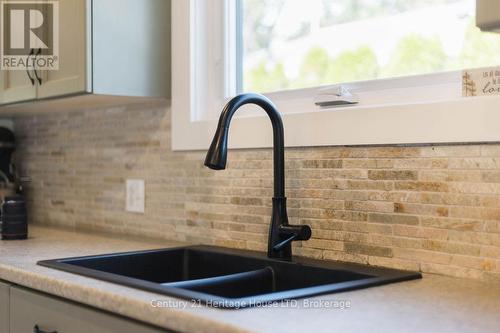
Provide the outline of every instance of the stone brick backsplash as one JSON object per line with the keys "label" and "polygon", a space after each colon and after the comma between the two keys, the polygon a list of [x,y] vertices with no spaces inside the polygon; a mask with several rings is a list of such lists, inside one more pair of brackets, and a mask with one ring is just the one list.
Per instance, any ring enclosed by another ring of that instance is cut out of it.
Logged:
{"label": "stone brick backsplash", "polygon": [[[18,140],[18,159],[22,166],[22,173],[33,178],[26,186],[30,223],[160,238],[264,251],[266,247],[272,192],[272,153],[270,149],[230,150],[227,170],[215,172],[203,167],[204,152],[172,152],[170,148],[170,113],[168,105],[150,102],[139,105],[17,118],[14,123]],[[291,148],[286,150],[286,177],[290,223],[310,224],[313,230],[312,240],[295,245],[295,254],[311,257],[346,261],[486,280],[500,280],[500,145],[489,145]],[[146,210],[145,215],[125,212],[125,182],[126,178],[143,178],[146,182]]]}

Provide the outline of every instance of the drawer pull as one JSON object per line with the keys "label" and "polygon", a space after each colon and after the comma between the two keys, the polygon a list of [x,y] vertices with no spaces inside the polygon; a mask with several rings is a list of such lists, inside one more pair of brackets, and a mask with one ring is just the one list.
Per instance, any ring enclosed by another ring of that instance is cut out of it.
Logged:
{"label": "drawer pull", "polygon": [[36,333],[58,333],[57,331],[47,332],[40,329],[38,325],[35,325],[33,329],[33,332]]}

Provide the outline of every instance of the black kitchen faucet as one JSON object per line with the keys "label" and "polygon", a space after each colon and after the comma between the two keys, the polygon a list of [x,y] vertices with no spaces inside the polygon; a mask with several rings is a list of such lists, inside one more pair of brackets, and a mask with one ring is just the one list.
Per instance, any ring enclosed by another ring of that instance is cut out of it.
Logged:
{"label": "black kitchen faucet", "polygon": [[220,170],[225,169],[227,158],[227,149],[228,133],[231,120],[235,112],[242,106],[246,104],[254,104],[260,106],[268,115],[272,123],[273,130],[274,168],[274,196],[272,199],[272,212],[271,223],[269,231],[268,248],[268,257],[283,260],[291,260],[292,254],[291,243],[296,240],[308,240],[311,236],[311,230],[309,226],[305,225],[289,225],[286,207],[285,186],[284,149],[284,132],[282,120],[280,115],[273,103],[267,97],[257,94],[250,93],[239,95],[235,97],[226,105],[221,114],[216,132],[207,154],[204,165],[215,170]]}

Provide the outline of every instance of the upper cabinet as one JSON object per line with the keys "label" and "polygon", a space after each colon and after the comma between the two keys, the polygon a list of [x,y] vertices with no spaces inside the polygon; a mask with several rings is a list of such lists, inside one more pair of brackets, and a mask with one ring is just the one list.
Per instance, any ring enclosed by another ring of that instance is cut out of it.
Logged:
{"label": "upper cabinet", "polygon": [[[31,8],[21,1],[17,7],[4,7],[7,17],[12,21],[2,23],[10,29],[5,34],[3,52],[8,47],[17,62],[8,63],[16,69],[2,69],[0,73],[0,105],[59,97],[91,94],[95,95],[139,97],[170,97],[170,0],[66,0],[51,2],[43,1]],[[25,12],[24,18],[18,14]],[[53,68],[55,62],[57,69]],[[24,33],[18,33],[24,29]]]}
{"label": "upper cabinet", "polygon": [[94,29],[93,40],[93,87],[94,93],[115,95],[138,96],[157,96],[161,97],[170,95],[170,0],[93,0],[93,23]]}
{"label": "upper cabinet", "polygon": [[[59,11],[58,28],[58,70],[36,70],[36,65],[34,71],[41,78],[36,82],[37,90],[37,98],[41,98],[54,97],[86,92],[93,93],[90,83],[94,78],[89,70],[92,69],[92,63],[94,56],[93,52],[87,53],[87,46],[92,48],[93,40],[96,36],[104,32],[88,30],[93,25],[88,18],[93,10],[90,6],[91,2],[83,0],[64,0],[58,2]],[[45,25],[43,31],[45,38],[51,46],[54,45],[56,36],[49,25]],[[44,7],[43,10],[44,17],[48,17],[51,7]]]}
{"label": "upper cabinet", "polygon": [[483,31],[500,32],[500,2],[497,0],[476,0],[476,25]]}

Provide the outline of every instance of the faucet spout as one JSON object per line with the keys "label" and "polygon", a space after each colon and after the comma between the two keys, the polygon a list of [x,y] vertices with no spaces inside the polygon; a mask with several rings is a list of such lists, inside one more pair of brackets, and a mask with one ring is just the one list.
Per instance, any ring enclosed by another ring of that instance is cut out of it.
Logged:
{"label": "faucet spout", "polygon": [[274,165],[274,197],[285,197],[284,170],[284,132],[282,120],[280,115],[273,103],[267,97],[257,94],[249,93],[239,95],[233,98],[224,108],[220,117],[216,132],[205,159],[205,166],[215,170],[225,169],[227,158],[227,147],[228,135],[230,123],[235,112],[242,106],[246,104],[254,104],[260,106],[267,114],[271,121],[273,129]]}
{"label": "faucet spout", "polygon": [[288,224],[288,220],[286,208],[285,185],[284,148],[284,132],[282,120],[280,115],[273,103],[266,97],[258,94],[250,93],[236,96],[226,105],[221,114],[215,135],[206,156],[204,165],[215,170],[225,169],[227,158],[227,145],[229,128],[231,120],[235,112],[242,106],[246,104],[254,104],[260,106],[267,114],[271,120],[273,131],[274,188],[273,209],[269,232],[268,251],[268,257],[286,260],[291,260],[291,244],[293,240],[306,240],[310,238],[311,232],[309,226],[296,226],[303,228],[303,231],[292,239],[288,227],[293,227]]}

